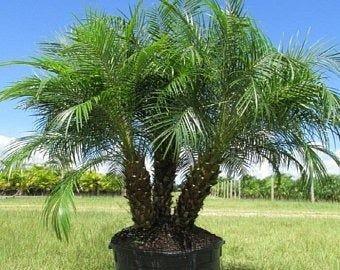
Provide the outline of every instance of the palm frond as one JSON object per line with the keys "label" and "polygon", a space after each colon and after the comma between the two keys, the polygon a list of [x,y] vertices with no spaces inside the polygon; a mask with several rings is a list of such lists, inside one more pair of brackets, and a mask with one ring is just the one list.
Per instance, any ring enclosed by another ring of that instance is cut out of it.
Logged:
{"label": "palm frond", "polygon": [[58,184],[46,201],[43,213],[43,215],[46,226],[51,222],[52,227],[56,235],[59,240],[66,239],[66,241],[69,241],[69,232],[71,227],[70,218],[71,209],[75,209],[74,200],[74,194],[73,189],[75,184],[75,180],[74,176],[67,175],[63,181]]}

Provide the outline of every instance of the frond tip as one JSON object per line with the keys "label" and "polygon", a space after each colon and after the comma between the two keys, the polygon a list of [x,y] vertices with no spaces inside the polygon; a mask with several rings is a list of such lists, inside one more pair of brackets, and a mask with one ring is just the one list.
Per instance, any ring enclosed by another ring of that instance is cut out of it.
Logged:
{"label": "frond tip", "polygon": [[244,16],[244,0],[228,0],[227,3],[227,9],[230,14],[235,16],[240,17]]}
{"label": "frond tip", "polygon": [[59,240],[64,240],[69,241],[69,234],[71,227],[70,219],[71,209],[75,210],[74,199],[74,194],[73,190],[74,184],[73,177],[61,181],[58,186],[54,189],[51,195],[47,198],[43,213],[44,222],[47,227],[51,224],[54,231],[56,235]]}

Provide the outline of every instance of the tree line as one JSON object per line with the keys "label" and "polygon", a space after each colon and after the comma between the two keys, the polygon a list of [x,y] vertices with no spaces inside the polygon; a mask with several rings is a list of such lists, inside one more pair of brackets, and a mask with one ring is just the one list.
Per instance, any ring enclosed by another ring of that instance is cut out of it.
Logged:
{"label": "tree line", "polygon": [[225,198],[237,198],[260,199],[265,199],[304,200],[312,200],[340,202],[340,175],[333,175],[327,176],[311,183],[304,178],[294,179],[288,175],[270,176],[264,179],[259,179],[253,176],[247,175],[239,179],[220,178],[217,184],[212,188],[212,195],[215,196]]}
{"label": "tree line", "polygon": [[[288,175],[272,176],[263,179],[259,179],[253,176],[246,175],[239,179],[235,179],[220,177],[217,183],[212,189],[212,195],[217,197],[226,198],[266,199],[301,200],[306,200],[311,199],[311,184],[303,178],[295,179]],[[58,170],[44,166],[34,166],[13,171],[9,176],[0,172],[0,195],[47,195],[54,189],[60,180],[62,173]],[[74,191],[79,194],[99,195],[104,194],[120,194],[124,193],[124,184],[121,176],[114,174],[103,174],[92,171],[87,171],[81,176],[78,181]],[[340,175],[332,175],[319,180],[313,184],[314,188],[313,192],[316,200],[340,202]]]}
{"label": "tree line", "polygon": [[[33,166],[28,168],[13,171],[9,176],[4,173],[0,173],[0,195],[47,195],[56,187],[62,177],[62,172],[45,166]],[[74,189],[74,193],[83,194],[95,195],[104,194],[121,194],[123,187],[123,182],[120,176],[113,174],[103,174],[92,171],[87,171],[78,179],[77,184]]]}

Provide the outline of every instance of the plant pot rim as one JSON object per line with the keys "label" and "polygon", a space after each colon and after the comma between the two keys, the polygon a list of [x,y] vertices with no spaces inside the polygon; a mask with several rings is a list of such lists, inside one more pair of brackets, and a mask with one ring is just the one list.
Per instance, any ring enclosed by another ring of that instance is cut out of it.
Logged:
{"label": "plant pot rim", "polygon": [[210,249],[219,247],[225,244],[225,242],[221,237],[220,239],[211,244],[209,244],[201,248],[197,249],[190,250],[176,251],[159,251],[155,250],[155,251],[151,250],[147,250],[139,249],[140,248],[117,243],[112,243],[112,241],[109,245],[109,249],[111,249],[116,250],[116,249],[129,251],[133,251],[140,254],[155,254],[172,256],[173,255],[184,255],[182,254],[188,255],[201,251],[210,250]]}

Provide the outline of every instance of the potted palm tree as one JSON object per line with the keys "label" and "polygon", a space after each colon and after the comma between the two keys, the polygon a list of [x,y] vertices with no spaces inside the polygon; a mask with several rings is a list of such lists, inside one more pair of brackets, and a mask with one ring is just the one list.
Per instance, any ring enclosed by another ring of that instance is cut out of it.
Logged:
{"label": "potted palm tree", "polygon": [[[110,244],[115,253],[116,269],[218,269],[222,239],[195,225],[199,212],[222,170],[232,175],[243,175],[250,165],[257,162],[268,161],[277,173],[282,166],[294,166],[308,179],[326,175],[326,168],[317,154],[322,152],[339,162],[329,147],[329,135],[339,135],[339,96],[325,82],[326,71],[339,72],[339,54],[333,47],[327,48],[317,45],[307,48],[305,43],[294,42],[286,49],[277,49],[244,12],[242,0],[229,0],[223,9],[213,0],[164,1],[146,13],[139,4],[128,17],[116,17],[90,12],[85,19],[72,27],[63,41],[43,43],[42,55],[27,61],[17,61],[11,63],[29,65],[43,71],[42,75],[25,78],[2,91],[0,100],[20,99],[22,109],[34,110],[37,120],[36,134],[22,138],[12,145],[5,162],[8,168],[19,166],[39,150],[49,157],[62,156],[73,164],[73,169],[67,172],[47,201],[44,212],[46,221],[51,222],[59,239],[67,238],[70,227],[70,212],[73,206],[74,190],[78,179],[85,170],[104,164],[123,175],[125,180],[126,197],[129,202],[133,224],[115,235]],[[180,173],[183,179],[180,194],[175,203],[172,197],[176,177]],[[146,168],[146,159],[152,162],[152,172]]]}

